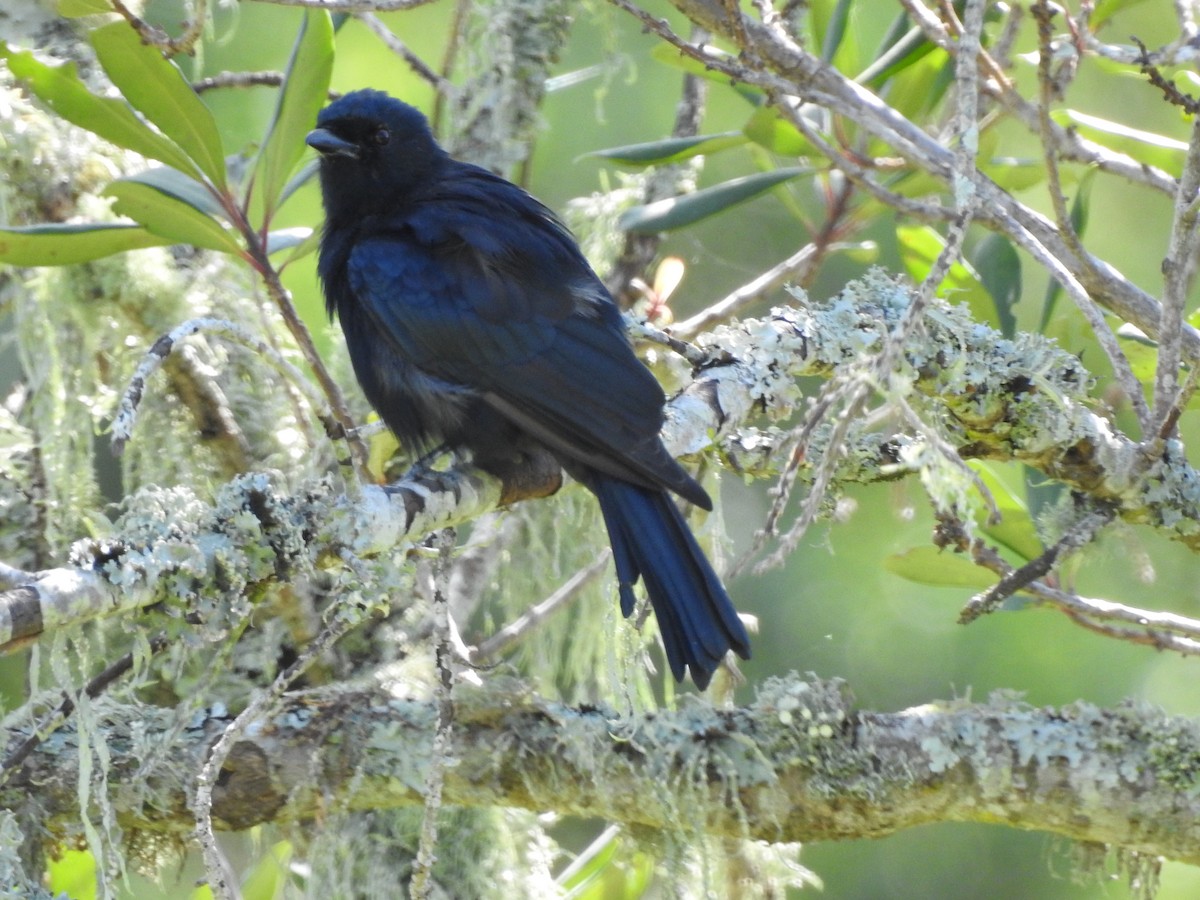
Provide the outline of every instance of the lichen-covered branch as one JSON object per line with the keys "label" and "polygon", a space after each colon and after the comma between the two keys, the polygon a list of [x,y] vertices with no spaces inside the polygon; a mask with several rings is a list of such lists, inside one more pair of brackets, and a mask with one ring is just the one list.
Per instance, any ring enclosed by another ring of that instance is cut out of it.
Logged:
{"label": "lichen-covered branch", "polygon": [[[1200,862],[1200,802],[1194,789],[1200,757],[1200,732],[1193,722],[1146,709],[1104,710],[1082,703],[1059,709],[1034,708],[1001,695],[985,703],[947,702],[888,714],[854,710],[841,683],[792,678],[769,681],[747,708],[719,709],[698,702],[676,711],[624,717],[606,708],[574,708],[540,699],[515,683],[493,681],[485,689],[458,687],[444,800],[455,805],[519,807],[652,828],[784,842],[875,837],[934,821],[1002,822],[1177,860]],[[420,804],[437,721],[436,703],[356,690],[293,695],[283,707],[247,730],[235,746],[214,795],[214,817],[222,827],[235,829],[329,813]],[[111,758],[108,781],[116,787],[122,827],[184,833],[193,826],[186,802],[194,774],[209,745],[227,724],[227,713],[206,711],[177,736],[176,748],[141,778],[129,777],[143,765],[135,747],[172,727],[170,710],[98,707]],[[78,813],[78,750],[71,725],[38,749],[0,792],[0,806],[18,811],[32,801],[49,821],[70,822]]]}
{"label": "lichen-covered branch", "polygon": [[[388,488],[365,487],[360,498],[343,497],[328,480],[289,487],[281,478],[260,473],[231,481],[210,505],[184,494],[173,500],[156,495],[130,513],[111,539],[76,544],[73,566],[39,573],[33,582],[0,594],[0,645],[10,645],[64,623],[139,608],[169,596],[181,601],[207,593],[240,592],[318,566],[345,550],[361,558],[405,547],[435,530],[469,520],[506,502],[545,494],[557,472],[539,471],[525,483],[504,483],[466,464],[444,472],[418,471]],[[1088,403],[1089,376],[1078,359],[1038,336],[1020,335],[1010,341],[972,320],[963,308],[934,301],[904,347],[899,378],[909,381],[924,415],[967,458],[1020,461],[1094,499],[1112,505],[1127,522],[1150,524],[1191,547],[1200,545],[1200,478],[1171,441],[1158,459],[1146,460],[1136,442],[1114,430]],[[801,407],[797,377],[826,376],[876,352],[912,301],[912,287],[876,272],[827,302],[777,309],[770,317],[721,327],[700,341],[707,358],[689,386],[670,402],[664,437],[677,456],[705,451],[716,437],[738,452],[747,445],[739,430],[760,410],[781,418]],[[838,467],[841,480],[884,480],[919,471],[930,456],[921,437],[859,431]],[[820,433],[808,451],[811,458],[822,452]]]}

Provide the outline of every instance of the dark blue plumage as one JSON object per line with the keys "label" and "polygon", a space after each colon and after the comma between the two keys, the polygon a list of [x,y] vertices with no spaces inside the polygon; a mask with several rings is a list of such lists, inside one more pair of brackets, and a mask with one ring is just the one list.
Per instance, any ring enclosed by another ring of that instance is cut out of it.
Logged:
{"label": "dark blue plumage", "polygon": [[329,310],[342,324],[356,374],[369,401],[402,443],[421,452],[443,444],[471,449],[478,465],[499,473],[531,449],[544,448],[598,497],[614,551],[624,615],[633,610],[632,584],[644,578],[673,674],[681,680],[686,667],[702,689],[729,648],[748,659],[749,640],[728,596],[667,490],[709,510],[712,502],[701,486],[668,454],[659,437],[665,399],[661,387],[628,345],[619,311],[567,230],[548,209],[511,182],[450,157],[437,145],[422,113],[378,91],[351,92],[323,110],[307,140],[321,155],[320,176],[327,218],[318,263]]}

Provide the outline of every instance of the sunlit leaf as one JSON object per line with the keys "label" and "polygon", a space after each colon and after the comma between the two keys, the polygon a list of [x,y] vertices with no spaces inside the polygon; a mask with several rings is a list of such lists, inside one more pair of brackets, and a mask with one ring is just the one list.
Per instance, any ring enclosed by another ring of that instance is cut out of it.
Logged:
{"label": "sunlit leaf", "polygon": [[59,15],[65,18],[75,18],[115,12],[110,0],[60,0],[57,7]]}
{"label": "sunlit leaf", "polygon": [[200,174],[194,163],[175,143],[147,126],[127,103],[119,99],[100,97],[91,93],[79,79],[73,62],[55,67],[43,64],[27,51],[15,51],[0,40],[0,57],[6,61],[11,72],[24,83],[59,116],[111,143],[195,175]]}
{"label": "sunlit leaf", "polygon": [[308,10],[293,49],[273,119],[258,160],[253,190],[252,222],[268,221],[282,200],[285,187],[305,149],[304,135],[314,127],[318,111],[326,101],[333,61],[334,42],[332,22],[325,10]]}
{"label": "sunlit leaf", "polygon": [[615,830],[606,836],[605,840],[598,846],[594,844],[588,847],[583,865],[576,864],[571,867],[570,875],[560,881],[559,886],[571,900],[587,900],[594,897],[598,900],[606,895],[602,892],[608,887],[602,880],[605,871],[613,862],[617,855],[620,835]]}
{"label": "sunlit leaf", "polygon": [[623,146],[591,152],[587,155],[633,166],[641,166],[665,164],[676,162],[699,155],[709,154],[746,143],[747,138],[743,133],[734,131],[719,134],[665,139]]}
{"label": "sunlit leaf", "polygon": [[1098,0],[1094,10],[1089,18],[1089,28],[1093,30],[1097,29],[1119,12],[1130,9],[1147,1],[1145,0]]}
{"label": "sunlit leaf", "polygon": [[[884,40],[884,49],[871,64],[866,67],[855,79],[859,83],[872,88],[877,88],[893,76],[903,71],[922,59],[935,49],[936,45],[930,43],[920,28],[910,27],[893,41]],[[901,14],[893,25],[893,29],[908,22],[907,15]]]}
{"label": "sunlit leaf", "polygon": [[183,243],[217,251],[238,254],[241,249],[235,238],[217,221],[186,202],[154,186],[131,179],[119,179],[106,186],[104,194],[115,198],[114,211],[134,219],[154,234],[171,239],[171,243]]}
{"label": "sunlit leaf", "polygon": [[125,177],[121,180],[135,182],[151,186],[180,200],[210,216],[227,218],[227,213],[217,201],[213,194],[200,183],[170,167],[153,167]]}
{"label": "sunlit leaf", "polygon": [[976,565],[963,555],[929,546],[922,546],[886,557],[883,562],[884,570],[915,583],[932,586],[967,588],[974,590],[986,589],[996,583],[997,577],[989,571]]}
{"label": "sunlit leaf", "polygon": [[633,208],[622,216],[619,224],[622,229],[638,233],[652,233],[680,228],[720,212],[765,192],[786,181],[811,172],[809,168],[792,167],[763,172],[734,179],[693,193]]}
{"label": "sunlit leaf", "polygon": [[814,27],[821,42],[822,60],[827,63],[833,62],[843,44],[845,38],[853,0],[835,0],[827,18],[819,14],[826,8],[826,3],[816,2],[811,5]]}
{"label": "sunlit leaf", "polygon": [[1010,339],[1015,333],[1016,329],[1015,305],[1020,300],[1022,289],[1021,259],[1008,239],[998,234],[990,234],[978,244],[973,255],[972,264],[981,282],[991,297],[999,320],[1001,332]]}
{"label": "sunlit leaf", "polygon": [[981,160],[979,166],[981,172],[1006,191],[1011,193],[1026,190],[1039,184],[1046,179],[1046,171],[1045,162],[1040,159],[1008,157],[994,157],[986,160]]}
{"label": "sunlit leaf", "polygon": [[94,856],[87,850],[62,850],[57,857],[49,859],[47,863],[49,890],[56,896],[69,897],[73,900],[94,900],[97,892],[96,862]]}
{"label": "sunlit leaf", "polygon": [[282,205],[294,192],[314,178],[319,173],[319,158],[314,158],[307,161],[282,189],[278,203]]}
{"label": "sunlit leaf", "polygon": [[319,240],[319,231],[308,227],[293,227],[270,231],[267,237],[267,252],[272,254],[297,247],[315,236]]}
{"label": "sunlit leaf", "polygon": [[[664,42],[658,44],[651,50],[650,55],[656,61],[720,84],[727,88],[732,88],[736,93],[755,106],[761,105],[765,99],[763,92],[755,88],[740,83],[730,84],[729,76],[705,65],[691,57],[683,54],[671,45]],[[736,60],[733,55],[707,44],[704,51],[719,59]]]}
{"label": "sunlit leaf", "polygon": [[224,156],[215,120],[178,68],[164,57],[157,48],[143,43],[139,35],[123,20],[92,31],[91,40],[103,68],[127,101],[184,151],[217,187],[224,187],[226,182]]}
{"label": "sunlit leaf", "polygon": [[[811,144],[796,128],[792,123],[783,118],[777,109],[765,106],[758,109],[751,115],[743,129],[747,138],[771,152],[781,156],[800,157],[810,156],[814,151]],[[817,131],[821,130],[819,124],[814,122]],[[822,115],[819,110],[814,115]]]}
{"label": "sunlit leaf", "polygon": [[[974,316],[995,326],[999,326],[999,320],[991,298],[975,273],[964,263],[955,261],[950,266],[946,276],[938,287],[938,293],[954,303],[966,303]],[[928,275],[945,244],[940,234],[930,226],[902,226],[895,229],[902,262],[913,281],[923,281]]]}
{"label": "sunlit leaf", "polygon": [[1082,135],[1111,150],[1124,153],[1141,163],[1160,168],[1175,176],[1181,174],[1188,146],[1185,142],[1156,133],[1132,128],[1117,122],[1089,115],[1070,109],[1055,109],[1050,115],[1060,125],[1077,129]]}
{"label": "sunlit leaf", "polygon": [[0,262],[18,266],[45,266],[68,265],[86,262],[129,250],[166,245],[172,241],[151,233],[140,225],[105,224],[40,225],[22,228],[0,227]]}
{"label": "sunlit leaf", "polygon": [[292,844],[287,841],[280,841],[268,849],[253,866],[241,885],[241,897],[245,900],[273,900],[281,895],[288,878],[288,870],[294,851]]}
{"label": "sunlit leaf", "polygon": [[998,523],[987,523],[985,513],[981,512],[979,522],[981,530],[993,542],[1009,550],[1019,558],[1019,564],[1035,559],[1042,553],[1044,548],[1024,498],[1023,466],[1007,466],[986,462],[973,461],[969,464],[987,488],[1000,515]]}

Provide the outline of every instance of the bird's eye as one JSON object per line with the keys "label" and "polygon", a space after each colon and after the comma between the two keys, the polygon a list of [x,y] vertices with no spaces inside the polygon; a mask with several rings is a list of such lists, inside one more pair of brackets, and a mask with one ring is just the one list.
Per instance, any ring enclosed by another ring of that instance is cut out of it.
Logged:
{"label": "bird's eye", "polygon": [[390,131],[385,127],[380,127],[374,134],[373,139],[376,144],[380,146],[386,145],[390,140]]}

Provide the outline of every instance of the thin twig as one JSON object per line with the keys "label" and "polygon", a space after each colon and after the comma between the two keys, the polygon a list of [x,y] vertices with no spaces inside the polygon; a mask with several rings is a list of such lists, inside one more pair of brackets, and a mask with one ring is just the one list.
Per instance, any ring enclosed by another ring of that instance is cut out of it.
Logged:
{"label": "thin twig", "polygon": [[[65,723],[75,710],[76,700],[68,693],[64,691],[61,702],[55,710],[43,718],[26,739],[9,753],[0,765],[0,785],[4,785],[36,748]],[[91,679],[82,692],[88,699],[94,699],[118,679],[133,669],[136,656],[131,651]],[[157,635],[149,640],[149,655],[154,656],[167,647],[169,642],[165,635]]]}
{"label": "thin twig", "polygon": [[297,368],[289,362],[274,348],[239,325],[228,320],[203,317],[186,321],[158,339],[146,354],[133,375],[121,398],[112,426],[111,445],[115,454],[120,455],[133,432],[140,403],[145,393],[148,380],[175,349],[184,338],[198,333],[221,334],[250,349],[266,360],[304,394],[317,416],[330,432],[335,423],[325,398]]}
{"label": "thin twig", "polygon": [[485,663],[501,655],[556,612],[563,608],[587,586],[603,573],[611,556],[611,550],[605,549],[598,554],[595,560],[577,571],[547,598],[530,608],[518,618],[496,632],[473,651],[470,658],[473,663]]}
{"label": "thin twig", "polygon": [[184,33],[178,38],[171,38],[163,29],[151,24],[136,14],[121,0],[111,0],[112,7],[118,13],[137,31],[144,43],[157,47],[166,56],[171,56],[181,53],[192,56],[195,51],[195,46],[203,34],[207,13],[207,0],[193,0],[194,4],[192,15],[185,23]]}
{"label": "thin twig", "polygon": [[1183,355],[1183,329],[1189,290],[1195,265],[1197,227],[1200,199],[1200,119],[1193,122],[1187,155],[1174,204],[1174,211],[1167,253],[1162,263],[1164,281],[1155,382],[1154,433],[1145,435],[1147,441],[1156,443],[1169,437],[1168,422],[1173,422],[1182,408],[1179,369]]}
{"label": "thin twig", "polygon": [[434,540],[438,553],[434,574],[434,595],[432,609],[435,668],[438,675],[435,692],[438,713],[437,722],[425,784],[424,808],[417,851],[413,864],[409,896],[415,900],[426,900],[434,893],[433,870],[436,859],[439,816],[441,812],[445,770],[450,755],[454,715],[452,696],[453,683],[451,625],[447,587],[451,556],[456,540],[454,528],[442,529]]}
{"label": "thin twig", "polygon": [[402,58],[417,75],[433,86],[438,95],[453,96],[455,87],[420,58],[383,23],[377,16],[370,12],[363,11],[356,14],[356,18],[369,28],[385,45],[391,51]]}

